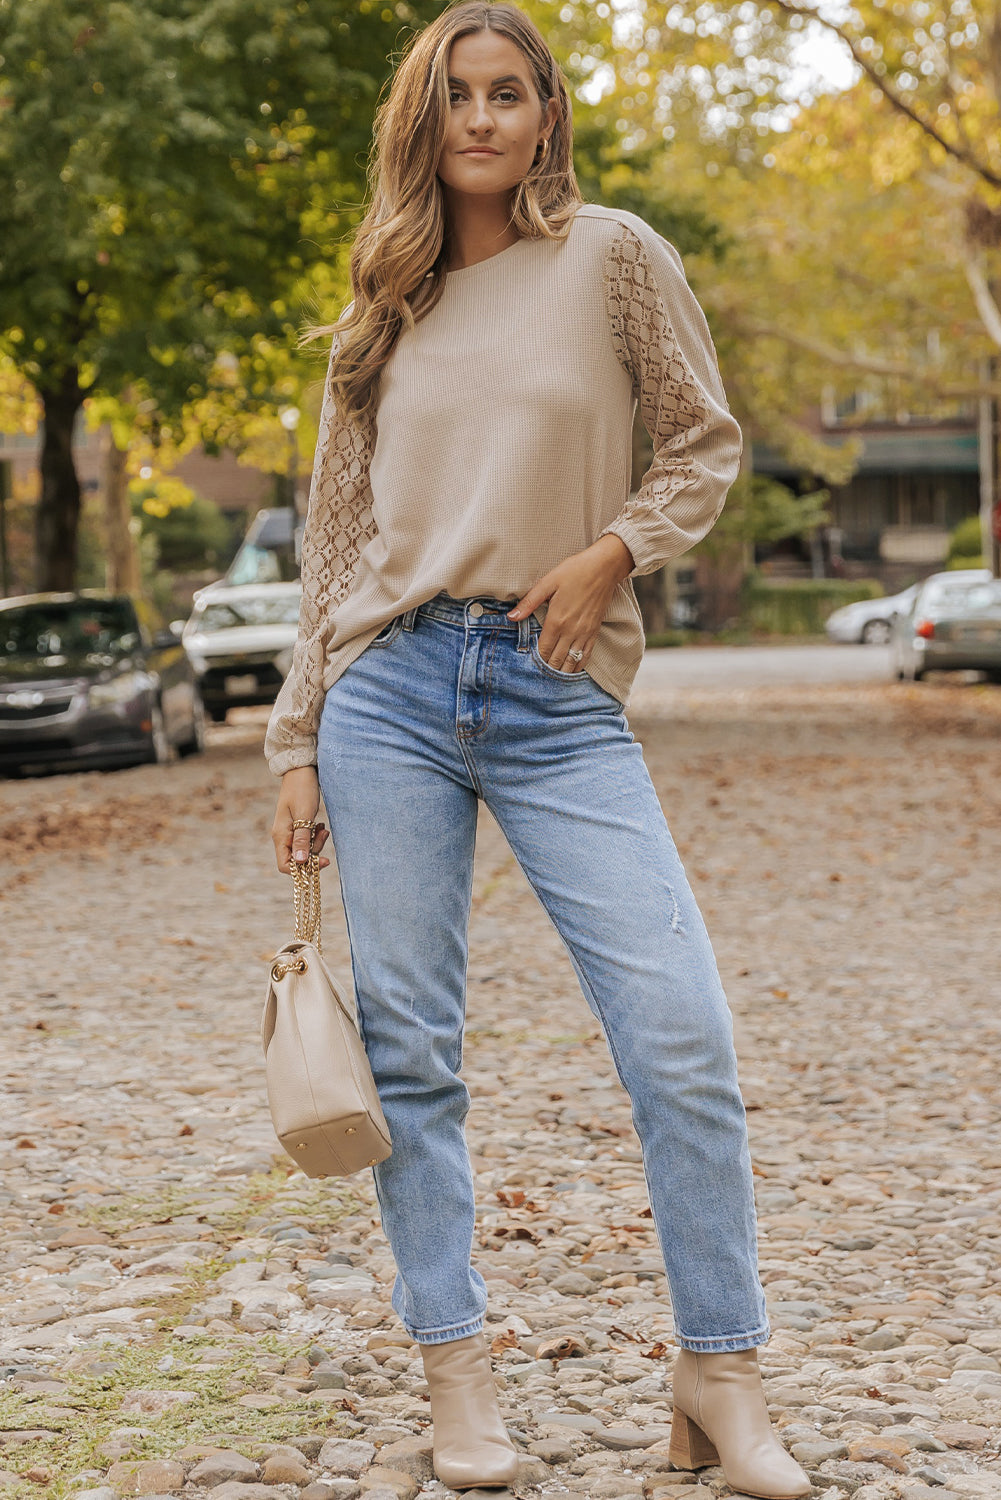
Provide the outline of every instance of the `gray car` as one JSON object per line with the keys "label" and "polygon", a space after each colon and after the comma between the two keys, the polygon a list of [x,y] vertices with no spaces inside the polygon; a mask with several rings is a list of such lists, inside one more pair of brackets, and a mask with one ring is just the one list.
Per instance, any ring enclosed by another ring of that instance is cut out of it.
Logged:
{"label": "gray car", "polygon": [[825,621],[825,630],[831,640],[839,643],[886,644],[891,640],[895,618],[909,609],[921,585],[915,584],[898,594],[853,602],[834,611]]}
{"label": "gray car", "polygon": [[175,749],[183,755],[204,749],[205,718],[193,671],[177,634],[142,619],[142,603],[124,595],[88,590],[74,593],[44,593],[0,601],[0,771],[10,774],[29,769],[93,767],[167,761]]}
{"label": "gray car", "polygon": [[898,680],[920,681],[929,670],[980,670],[992,681],[1001,681],[1001,584],[986,568],[937,573],[925,580],[908,612],[897,619],[893,639],[893,669]]}

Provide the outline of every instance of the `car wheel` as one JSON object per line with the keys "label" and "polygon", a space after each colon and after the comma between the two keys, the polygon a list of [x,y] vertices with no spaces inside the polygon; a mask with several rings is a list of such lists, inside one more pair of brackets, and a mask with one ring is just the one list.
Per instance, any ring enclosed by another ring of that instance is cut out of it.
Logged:
{"label": "car wheel", "polygon": [[912,675],[912,680],[916,683],[923,681],[926,675],[924,670],[922,669],[915,668]]}
{"label": "car wheel", "polygon": [[165,764],[170,760],[171,748],[167,734],[162,709],[158,703],[152,703],[150,710],[151,729],[147,762],[161,765]]}
{"label": "car wheel", "polygon": [[861,639],[864,644],[884,645],[889,643],[892,636],[892,628],[889,621],[877,619],[867,622],[862,631]]}
{"label": "car wheel", "polygon": [[227,709],[224,705],[211,705],[207,711],[213,723],[223,723],[226,721]]}
{"label": "car wheel", "polygon": [[178,754],[183,757],[202,753],[206,747],[206,715],[204,706],[199,695],[195,694],[193,701],[192,716],[192,730],[190,738],[178,746]]}

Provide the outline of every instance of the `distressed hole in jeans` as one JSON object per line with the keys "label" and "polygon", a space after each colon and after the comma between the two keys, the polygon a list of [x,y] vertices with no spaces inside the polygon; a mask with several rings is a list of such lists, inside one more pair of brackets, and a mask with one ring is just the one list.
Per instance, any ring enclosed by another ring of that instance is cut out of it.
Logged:
{"label": "distressed hole in jeans", "polygon": [[671,928],[673,932],[682,933],[683,929],[681,921],[681,912],[680,905],[673,889],[669,885],[666,889],[669,900]]}

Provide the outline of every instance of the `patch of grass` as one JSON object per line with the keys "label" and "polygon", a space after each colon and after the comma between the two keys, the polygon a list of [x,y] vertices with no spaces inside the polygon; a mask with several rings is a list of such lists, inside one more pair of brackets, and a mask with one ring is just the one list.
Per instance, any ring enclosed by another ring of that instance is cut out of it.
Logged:
{"label": "patch of grass", "polygon": [[[206,1442],[215,1435],[226,1434],[227,1445],[251,1455],[261,1443],[283,1441],[306,1432],[336,1434],[341,1431],[341,1413],[306,1396],[264,1411],[236,1406],[237,1395],[269,1390],[270,1385],[259,1365],[261,1355],[279,1356],[283,1361],[305,1352],[311,1341],[272,1333],[255,1335],[253,1343],[234,1346],[223,1363],[199,1364],[199,1352],[205,1347],[225,1347],[225,1337],[208,1335],[179,1344],[163,1329],[149,1343],[94,1350],[96,1360],[103,1354],[114,1370],[97,1374],[84,1370],[66,1373],[67,1390],[57,1398],[60,1408],[76,1408],[78,1419],[60,1418],[58,1423],[45,1423],[42,1410],[51,1398],[32,1399],[30,1393],[0,1392],[0,1425],[9,1428],[52,1425],[57,1435],[8,1450],[7,1459],[21,1473],[36,1465],[44,1466],[53,1476],[44,1486],[46,1496],[58,1500],[73,1493],[72,1477],[84,1470],[106,1470],[115,1460],[100,1451],[116,1429],[135,1426],[149,1429],[149,1436],[136,1439],[125,1461],[171,1457],[191,1443]],[[158,1413],[122,1412],[125,1395],[134,1389],[182,1390],[194,1393],[195,1399]],[[41,1487],[25,1480],[23,1484],[4,1491],[5,1496],[38,1495]],[[168,1368],[162,1368],[167,1354],[173,1360]]]}
{"label": "patch of grass", "polygon": [[275,1207],[283,1217],[294,1218],[313,1232],[320,1232],[347,1214],[366,1208],[364,1201],[347,1184],[335,1179],[307,1179],[283,1159],[268,1171],[252,1173],[240,1179],[229,1179],[217,1205],[206,1194],[205,1185],[186,1189],[183,1183],[167,1184],[149,1193],[127,1193],[110,1201],[93,1204],[80,1211],[80,1221],[113,1234],[190,1217],[221,1232],[225,1236],[243,1234],[248,1220]]}
{"label": "patch of grass", "polygon": [[[283,1441],[307,1431],[337,1434],[342,1429],[339,1411],[306,1395],[263,1411],[234,1405],[240,1395],[270,1390],[271,1382],[260,1364],[263,1355],[285,1359],[304,1354],[314,1339],[275,1331],[253,1335],[206,1332],[178,1342],[171,1333],[232,1265],[220,1250],[185,1270],[181,1289],[169,1296],[150,1295],[158,1315],[152,1332],[129,1329],[129,1344],[104,1340],[85,1351],[73,1350],[71,1368],[51,1370],[68,1388],[56,1397],[0,1388],[0,1428],[49,1427],[56,1436],[5,1450],[0,1463],[21,1474],[38,1464],[52,1475],[42,1486],[27,1480],[3,1490],[4,1497],[60,1500],[75,1493],[71,1478],[85,1470],[106,1471],[115,1460],[100,1451],[116,1428],[136,1426],[151,1429],[123,1458],[129,1461],[170,1457],[186,1446],[226,1432],[228,1444],[248,1452],[261,1443]],[[247,1224],[263,1216],[292,1222],[320,1234],[345,1216],[370,1207],[347,1182],[308,1178],[281,1160],[272,1169],[228,1182],[217,1206],[207,1197],[204,1185],[194,1191],[172,1183],[150,1193],[134,1193],[81,1210],[80,1219],[113,1235],[189,1217],[214,1229],[225,1244],[254,1231]],[[125,1394],[134,1389],[193,1391],[195,1399],[157,1414],[121,1411]],[[226,1350],[226,1358],[218,1363],[199,1364],[199,1353],[207,1347]],[[45,1418],[50,1407],[74,1410],[78,1416]],[[94,1363],[112,1364],[112,1370],[94,1372]],[[91,1356],[81,1369],[80,1355]]]}

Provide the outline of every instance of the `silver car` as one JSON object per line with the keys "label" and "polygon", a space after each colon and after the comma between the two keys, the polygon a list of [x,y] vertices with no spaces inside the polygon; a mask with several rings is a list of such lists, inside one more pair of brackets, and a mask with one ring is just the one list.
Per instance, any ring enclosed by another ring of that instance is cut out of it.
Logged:
{"label": "silver car", "polygon": [[915,584],[898,594],[853,602],[834,611],[825,622],[826,633],[831,640],[840,643],[887,644],[892,639],[894,620],[909,610],[921,584]]}
{"label": "silver car", "polygon": [[192,614],[183,628],[182,642],[198,678],[200,692],[207,712],[215,722],[223,722],[229,708],[273,703],[289,669],[298,630],[301,584],[297,581],[234,586],[214,585],[198,593]]}
{"label": "silver car", "polygon": [[893,638],[893,668],[897,679],[920,681],[928,671],[973,669],[985,672],[991,680],[1001,681],[1001,585],[986,568],[937,573],[924,581],[908,614],[898,617]]}

